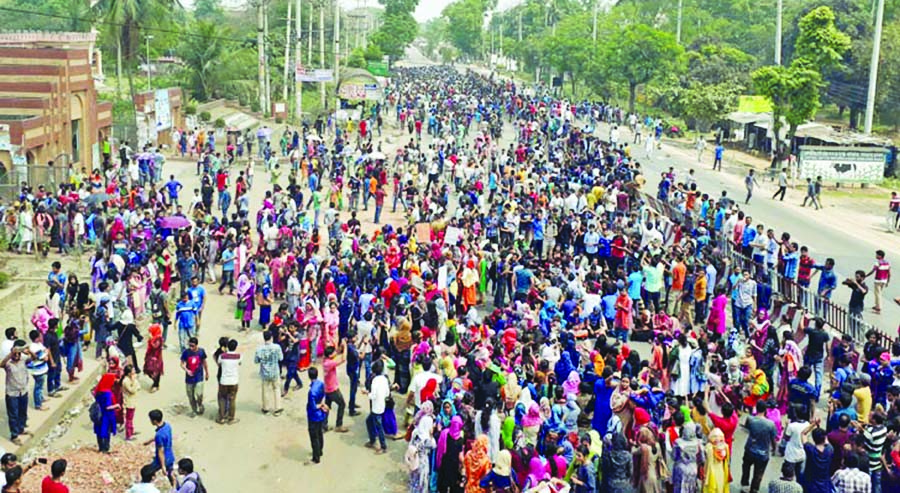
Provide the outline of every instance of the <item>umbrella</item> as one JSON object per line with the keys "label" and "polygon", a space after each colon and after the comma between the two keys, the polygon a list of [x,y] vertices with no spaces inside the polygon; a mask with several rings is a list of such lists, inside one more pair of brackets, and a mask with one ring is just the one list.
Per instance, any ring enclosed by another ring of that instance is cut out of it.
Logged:
{"label": "umbrella", "polygon": [[111,200],[115,197],[114,196],[106,193],[96,193],[87,196],[84,200],[86,204],[90,205]]}
{"label": "umbrella", "polygon": [[187,218],[179,216],[171,216],[162,218],[159,225],[163,228],[170,229],[179,229],[189,227],[191,226],[191,222]]}
{"label": "umbrella", "polygon": [[382,160],[386,159],[386,157],[384,153],[377,151],[371,153],[367,156],[371,159],[378,160]]}

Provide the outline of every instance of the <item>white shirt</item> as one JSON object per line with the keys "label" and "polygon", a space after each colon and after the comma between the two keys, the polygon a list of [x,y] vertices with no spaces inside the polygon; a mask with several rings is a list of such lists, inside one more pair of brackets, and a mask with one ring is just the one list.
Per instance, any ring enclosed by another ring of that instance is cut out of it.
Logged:
{"label": "white shirt", "polygon": [[[3,359],[11,353],[15,341],[7,339],[0,342],[0,359]],[[0,473],[0,478],[4,477]]]}
{"label": "white shirt", "polygon": [[160,493],[159,489],[155,485],[151,483],[136,483],[132,485],[126,493]]}
{"label": "white shirt", "polygon": [[383,375],[376,375],[371,382],[371,390],[369,394],[369,398],[371,403],[371,410],[373,414],[383,414],[385,411],[385,405],[387,397],[390,395],[390,386],[387,377]]}
{"label": "white shirt", "polygon": [[[410,388],[414,394],[415,405],[417,408],[421,406],[421,390],[425,388],[428,381],[431,380],[436,380],[440,384],[440,378],[436,373],[429,371],[422,371],[413,378]],[[439,385],[434,389],[437,392]]]}
{"label": "white shirt", "polygon": [[791,423],[786,427],[785,435],[789,440],[786,446],[784,454],[784,460],[795,463],[800,462],[804,462],[806,458],[806,454],[803,447],[802,436],[802,432],[810,425],[804,421],[798,422]]}
{"label": "white shirt", "polygon": [[237,353],[227,352],[219,356],[218,363],[220,367],[221,371],[220,385],[237,385],[239,382],[239,372],[241,361],[241,355]]}

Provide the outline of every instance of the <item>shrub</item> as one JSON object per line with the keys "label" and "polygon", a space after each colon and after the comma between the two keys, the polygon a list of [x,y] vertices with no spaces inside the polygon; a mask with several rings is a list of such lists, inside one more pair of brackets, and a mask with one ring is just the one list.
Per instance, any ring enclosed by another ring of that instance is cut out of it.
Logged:
{"label": "shrub", "polygon": [[222,129],[220,128],[225,128],[226,124],[224,119],[220,117],[216,119],[214,123],[214,127],[217,128]]}
{"label": "shrub", "polygon": [[200,121],[205,122],[209,122],[211,118],[211,114],[207,111],[204,111],[199,114],[199,117]]}
{"label": "shrub", "polygon": [[4,288],[8,287],[11,277],[9,273],[5,272],[0,272],[0,289],[4,289]]}

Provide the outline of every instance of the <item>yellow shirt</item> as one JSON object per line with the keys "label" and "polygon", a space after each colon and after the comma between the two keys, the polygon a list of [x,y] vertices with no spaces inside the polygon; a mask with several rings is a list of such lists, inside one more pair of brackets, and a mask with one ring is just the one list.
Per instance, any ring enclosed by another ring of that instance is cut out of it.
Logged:
{"label": "yellow shirt", "polygon": [[869,421],[869,417],[872,409],[873,401],[871,390],[869,387],[861,387],[853,392],[853,396],[857,399],[856,410],[859,421],[867,424]]}

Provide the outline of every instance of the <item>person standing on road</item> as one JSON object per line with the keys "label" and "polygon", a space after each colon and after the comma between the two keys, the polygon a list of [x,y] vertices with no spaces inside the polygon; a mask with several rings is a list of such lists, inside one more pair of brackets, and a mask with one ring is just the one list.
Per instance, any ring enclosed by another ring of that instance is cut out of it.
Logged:
{"label": "person standing on road", "polygon": [[257,349],[254,358],[254,362],[259,365],[259,373],[262,383],[262,410],[263,414],[267,414],[272,411],[273,416],[279,416],[283,411],[281,404],[281,395],[278,388],[280,376],[280,364],[284,357],[282,349],[280,345],[273,342],[273,334],[269,329],[264,332],[264,344]]}
{"label": "person standing on road", "polygon": [[782,168],[778,176],[778,190],[773,194],[772,198],[773,200],[780,195],[780,201],[784,200],[785,195],[788,183],[787,180],[786,168]]}
{"label": "person standing on road", "polygon": [[860,337],[859,323],[862,319],[862,315],[864,308],[864,301],[865,297],[868,292],[868,288],[864,281],[866,274],[863,270],[857,270],[852,278],[846,278],[842,284],[850,288],[851,292],[848,308],[850,319],[851,336]]}
{"label": "person standing on road", "polygon": [[329,408],[325,402],[326,393],[324,383],[318,379],[318,369],[312,366],[307,373],[310,381],[307,404],[307,410],[308,429],[312,451],[312,458],[305,464],[319,464],[323,455],[324,441],[324,431],[328,416]]}
{"label": "person standing on road", "polygon": [[874,275],[874,304],[873,311],[877,314],[881,313],[881,305],[883,292],[890,282],[890,264],[885,258],[885,252],[882,250],[876,250],[876,262],[873,267],[865,276],[867,278]]}
{"label": "person standing on road", "polygon": [[745,186],[747,191],[747,195],[745,200],[745,204],[749,204],[754,188],[759,186],[759,182],[755,178],[754,170],[750,169],[744,179]]}
{"label": "person standing on road", "polygon": [[376,437],[378,440],[380,448],[376,448],[376,454],[382,454],[386,452],[386,444],[384,426],[383,420],[386,409],[386,404],[387,400],[390,396],[390,385],[387,376],[383,375],[384,368],[384,364],[382,360],[376,360],[372,365],[372,372],[375,376],[372,380],[369,395],[370,405],[371,403],[370,412],[366,419],[366,426],[368,434],[368,441],[365,446],[374,448]]}
{"label": "person standing on road", "polygon": [[811,203],[815,208],[817,210],[821,209],[818,201],[819,189],[819,181],[813,182],[812,178],[807,177],[807,192],[802,204],[802,207],[806,207],[807,201],[811,201]]}
{"label": "person standing on road", "polygon": [[203,415],[205,410],[203,403],[203,391],[204,383],[209,377],[209,373],[207,363],[207,356],[204,349],[199,347],[199,343],[197,337],[191,337],[188,342],[188,348],[182,353],[181,360],[181,366],[185,373],[185,383],[188,400],[194,415]]}
{"label": "person standing on road", "polygon": [[[775,424],[766,417],[767,404],[761,400],[756,403],[756,414],[748,416],[744,425],[748,432],[748,437],[742,460],[741,491],[743,491],[749,486],[750,493],[758,493],[763,476],[770,458],[770,451],[774,451],[777,440],[777,430]],[[751,480],[751,467],[753,471]]]}
{"label": "person standing on road", "polygon": [[[337,414],[335,431],[339,433],[345,433],[350,430],[343,426],[343,418],[346,404],[339,386],[337,372],[337,367],[345,362],[344,352],[346,349],[346,340],[344,340],[341,346],[337,348],[333,346],[328,346],[325,350],[325,358],[323,362],[324,381],[326,396],[325,403],[329,407],[337,403]],[[327,428],[327,419],[326,421],[326,430]]]}
{"label": "person standing on road", "polygon": [[702,161],[703,154],[707,146],[705,139],[701,136],[698,136],[695,143],[695,149],[697,152],[697,163],[703,162]]}
{"label": "person standing on road", "polygon": [[714,149],[714,162],[713,169],[714,171],[718,169],[718,171],[722,171],[722,162],[724,154],[724,147],[720,141]]}
{"label": "person standing on road", "polygon": [[230,339],[227,344],[227,350],[218,356],[218,363],[220,371],[218,391],[218,414],[217,423],[222,424],[234,424],[239,421],[235,417],[235,406],[239,380],[239,373],[241,362],[241,355],[237,352],[238,342],[234,339]]}

